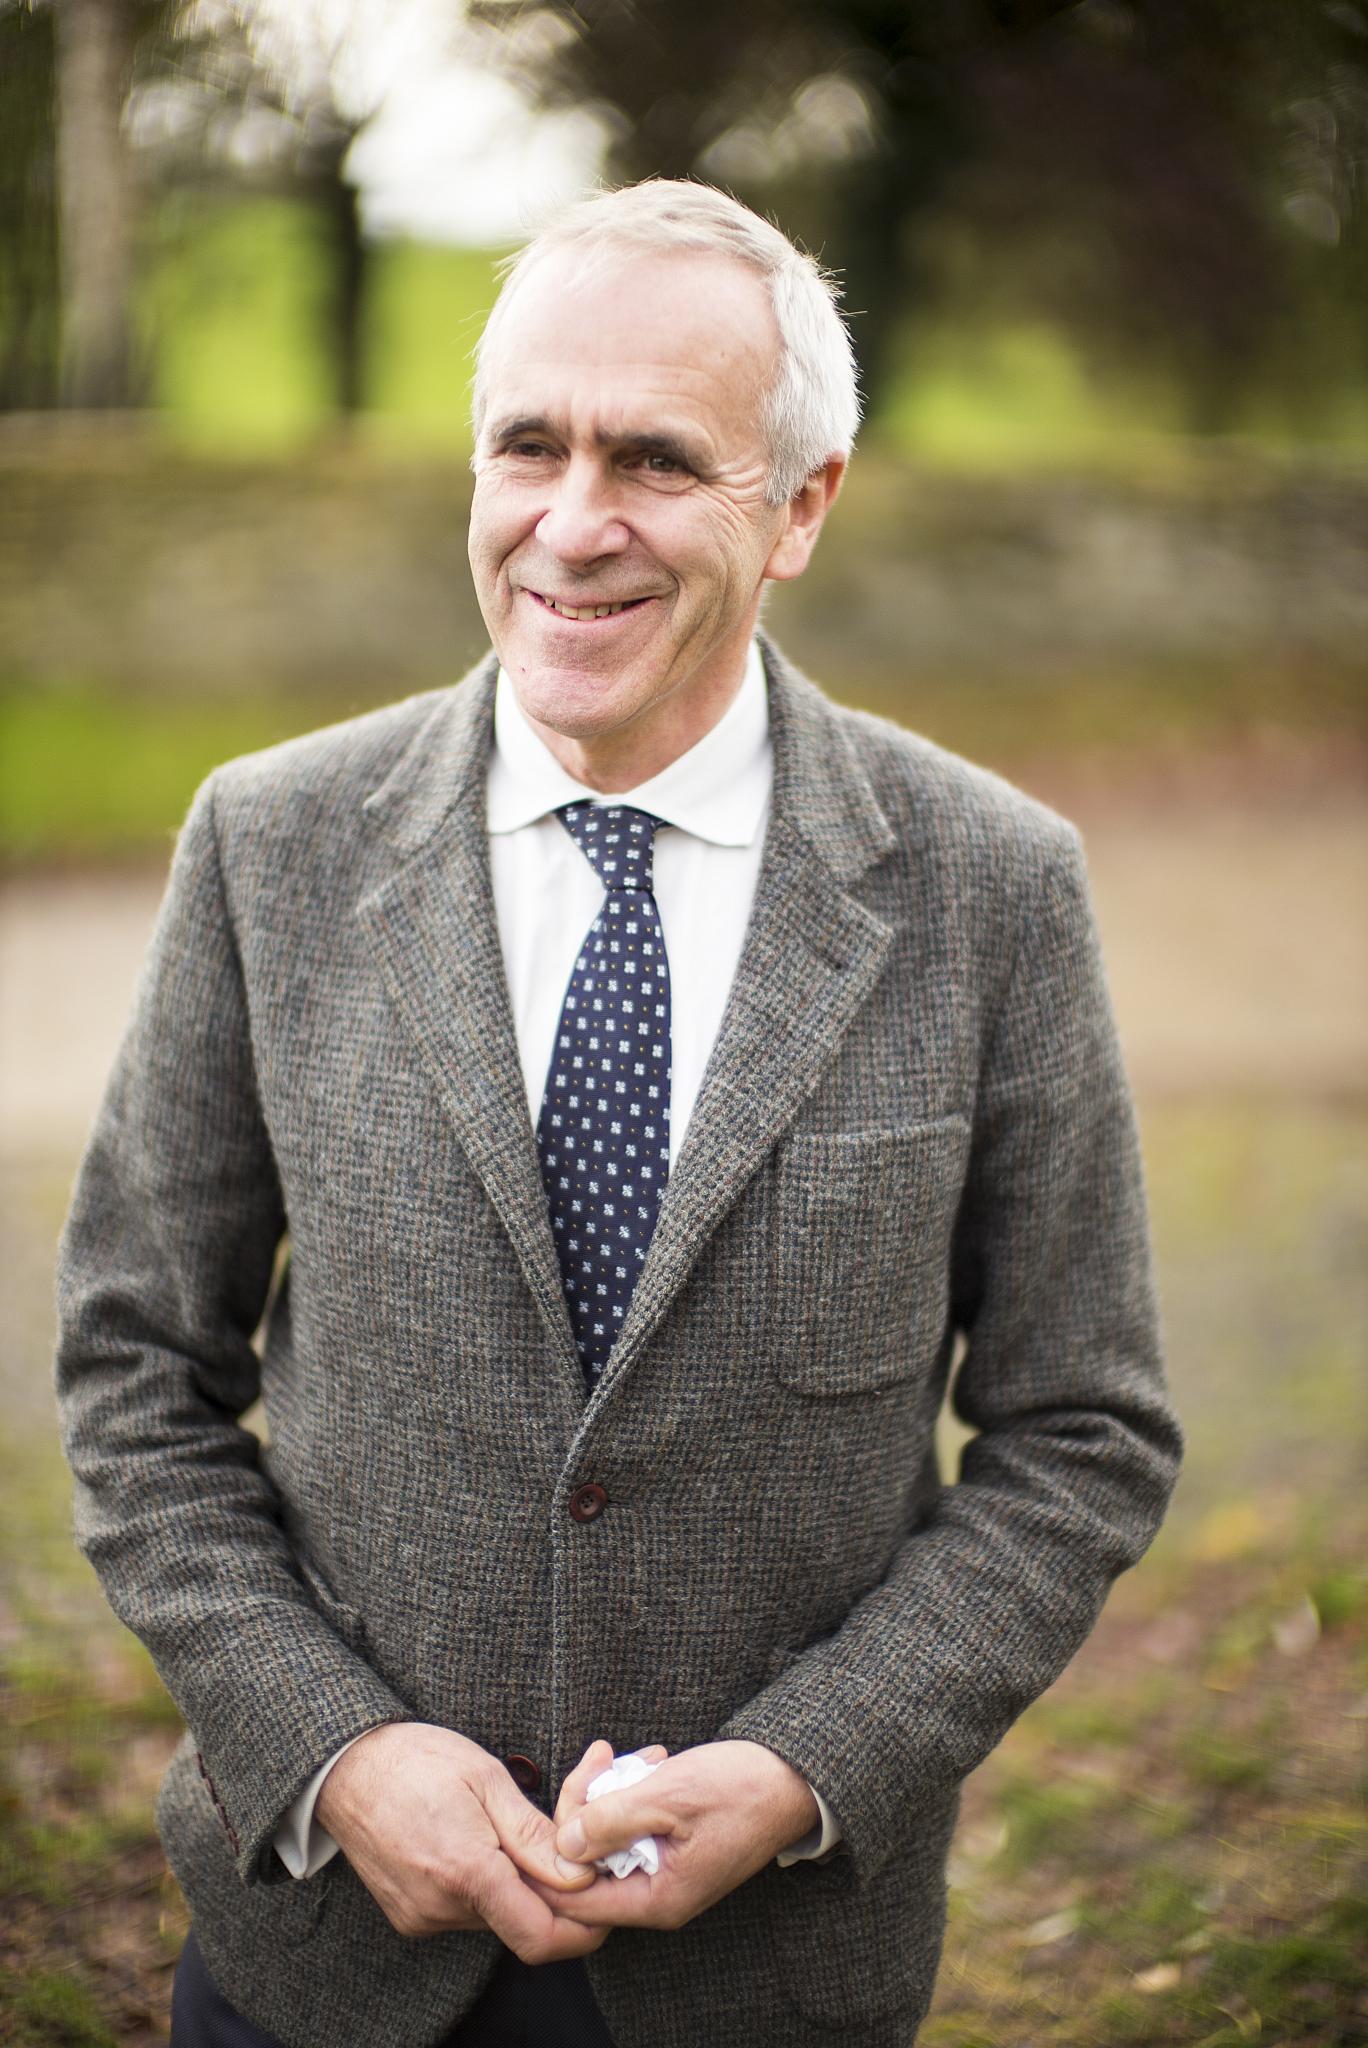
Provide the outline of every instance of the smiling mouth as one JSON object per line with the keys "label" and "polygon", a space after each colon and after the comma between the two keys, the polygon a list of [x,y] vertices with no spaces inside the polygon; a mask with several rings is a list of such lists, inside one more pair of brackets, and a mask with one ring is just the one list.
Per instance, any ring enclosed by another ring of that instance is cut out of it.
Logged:
{"label": "smiling mouth", "polygon": [[649,597],[575,606],[530,589],[528,593],[542,606],[563,618],[579,622],[592,621],[618,615],[650,601]]}

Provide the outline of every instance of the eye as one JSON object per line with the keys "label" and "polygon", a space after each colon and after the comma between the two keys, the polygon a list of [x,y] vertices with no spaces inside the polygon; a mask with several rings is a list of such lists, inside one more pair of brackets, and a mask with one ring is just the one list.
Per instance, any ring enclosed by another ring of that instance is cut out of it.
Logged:
{"label": "eye", "polygon": [[689,481],[693,473],[683,457],[658,449],[640,450],[629,459],[628,467],[648,479],[674,484],[683,484]]}
{"label": "eye", "polygon": [[505,445],[502,452],[507,456],[521,460],[535,460],[546,456],[549,452],[543,444],[532,440],[516,440]]}

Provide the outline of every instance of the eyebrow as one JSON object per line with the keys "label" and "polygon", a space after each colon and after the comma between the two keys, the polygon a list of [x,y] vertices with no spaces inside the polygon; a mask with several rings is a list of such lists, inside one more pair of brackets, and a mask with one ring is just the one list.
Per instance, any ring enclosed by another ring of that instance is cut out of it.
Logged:
{"label": "eyebrow", "polygon": [[[664,455],[687,469],[699,471],[707,466],[707,458],[701,446],[669,433],[614,433],[601,431],[594,436],[597,447],[623,447],[638,453]],[[562,430],[544,415],[519,415],[495,422],[489,433],[490,441],[499,445],[527,435],[539,435],[551,438],[563,438]]]}

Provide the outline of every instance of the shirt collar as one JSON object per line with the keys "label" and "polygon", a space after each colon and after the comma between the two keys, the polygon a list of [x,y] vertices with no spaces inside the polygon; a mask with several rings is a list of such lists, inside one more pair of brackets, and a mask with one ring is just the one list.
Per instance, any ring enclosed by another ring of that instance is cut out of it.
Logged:
{"label": "shirt collar", "polygon": [[723,716],[694,746],[652,778],[631,790],[607,796],[583,786],[561,766],[523,715],[508,677],[500,668],[495,696],[494,737],[487,776],[487,817],[490,834],[513,833],[572,801],[625,804],[644,810],[697,837],[721,845],[751,845],[763,821],[772,781],[772,753],[764,672],[758,644],[752,640],[742,684]]}

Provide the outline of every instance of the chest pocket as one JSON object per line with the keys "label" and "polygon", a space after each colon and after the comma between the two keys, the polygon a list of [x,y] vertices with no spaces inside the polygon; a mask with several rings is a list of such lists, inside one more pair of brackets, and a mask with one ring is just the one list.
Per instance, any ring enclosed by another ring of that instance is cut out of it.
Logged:
{"label": "chest pocket", "polygon": [[832,1396],[876,1390],[924,1373],[944,1334],[948,1311],[950,1241],[967,1165],[970,1134],[966,1119],[953,1117],[903,1130],[793,1136],[775,1164],[775,1252],[783,1288],[782,1337],[772,1350],[772,1372],[780,1382],[808,1395]]}

